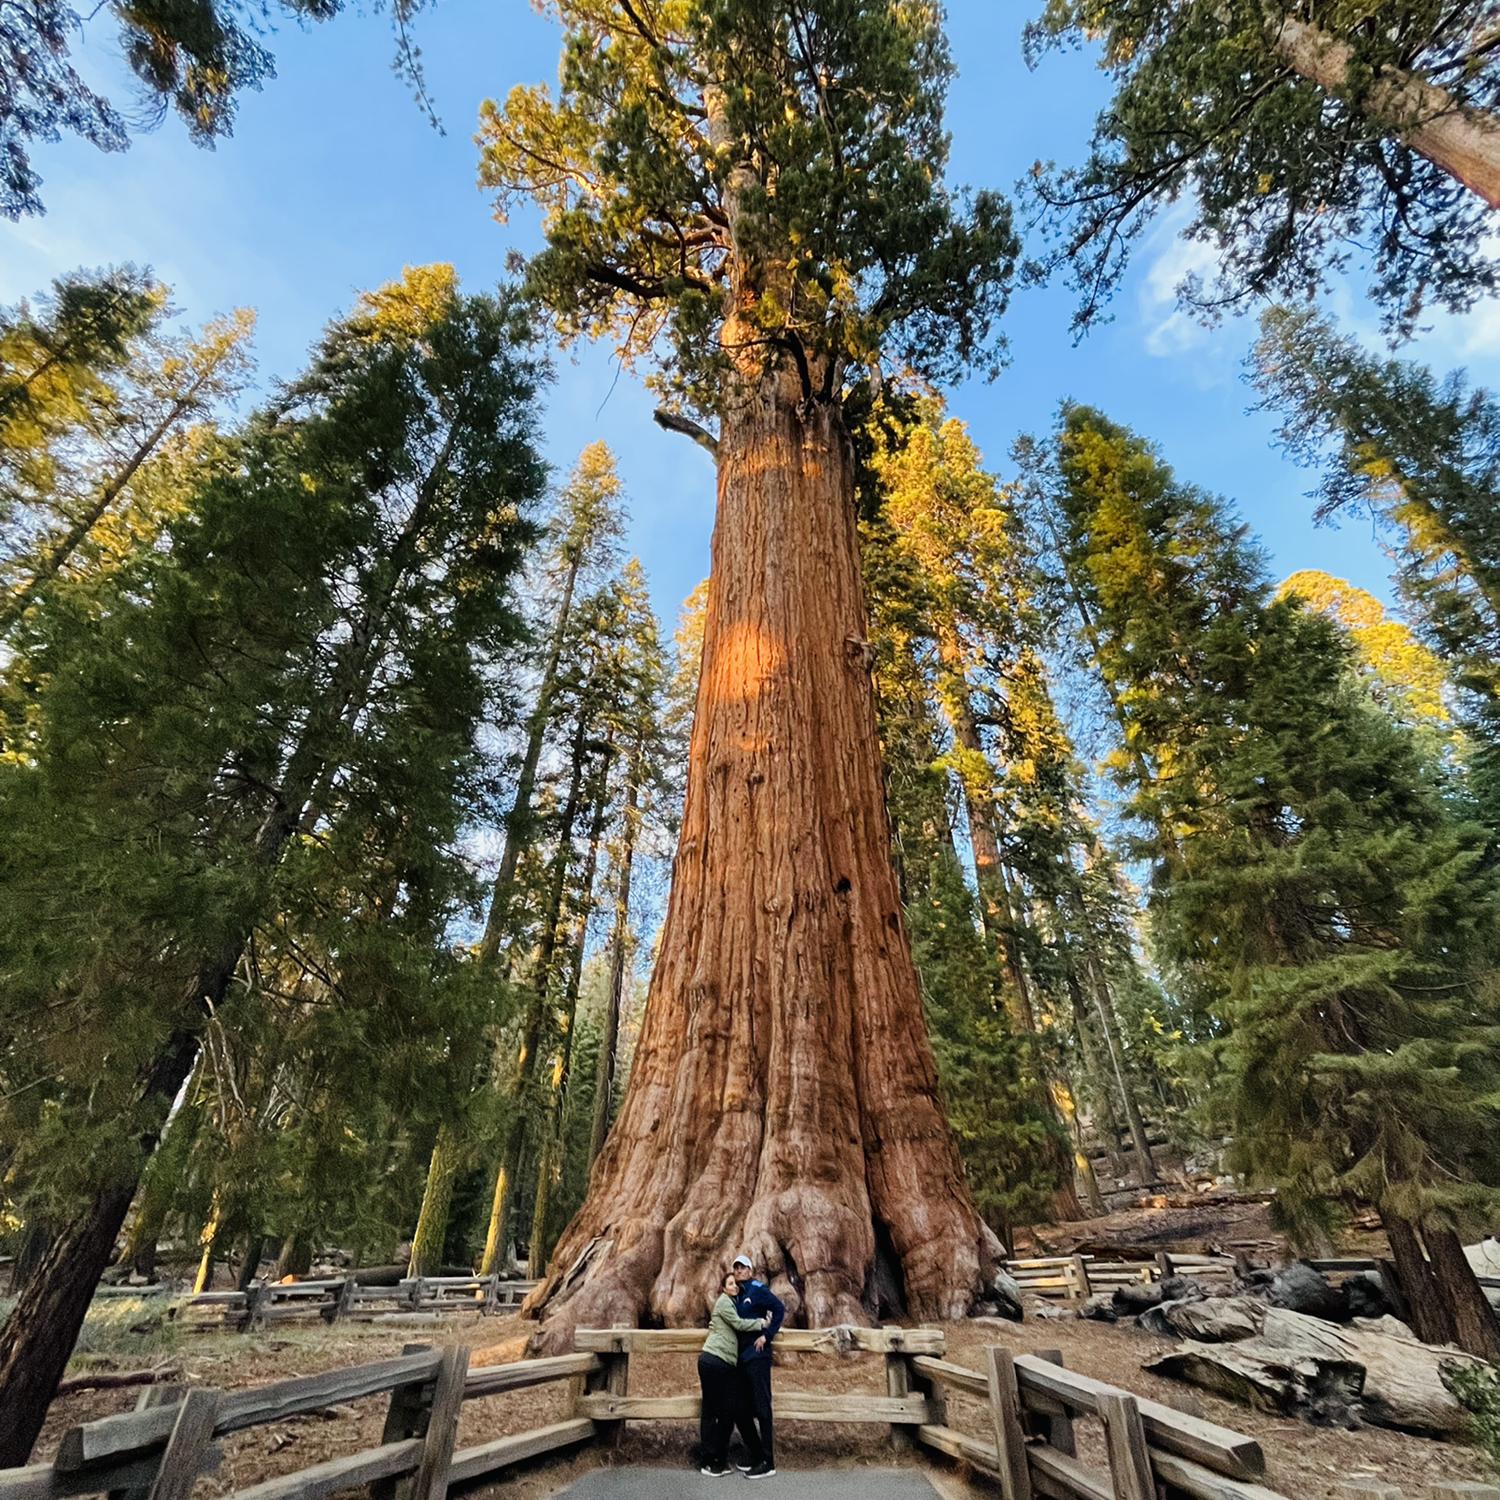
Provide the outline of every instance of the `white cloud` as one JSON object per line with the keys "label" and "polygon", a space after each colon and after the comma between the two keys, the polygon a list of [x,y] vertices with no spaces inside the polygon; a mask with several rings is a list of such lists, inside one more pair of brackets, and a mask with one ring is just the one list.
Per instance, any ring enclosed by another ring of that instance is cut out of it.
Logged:
{"label": "white cloud", "polygon": [[1180,306],[1178,290],[1188,278],[1207,278],[1213,270],[1217,259],[1213,248],[1204,242],[1187,238],[1183,232],[1191,216],[1180,207],[1167,216],[1150,239],[1148,253],[1155,251],[1140,285],[1138,305],[1146,351],[1156,358],[1174,358],[1207,345],[1213,332],[1192,311]]}

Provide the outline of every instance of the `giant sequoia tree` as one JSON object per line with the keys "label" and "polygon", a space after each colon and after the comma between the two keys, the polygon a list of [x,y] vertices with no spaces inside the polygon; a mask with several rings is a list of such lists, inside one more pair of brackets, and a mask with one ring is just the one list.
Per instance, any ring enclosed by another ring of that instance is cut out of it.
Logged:
{"label": "giant sequoia tree", "polygon": [[758,1255],[796,1314],[810,1322],[864,1320],[873,1310],[875,1281],[901,1287],[910,1310],[931,1317],[969,1308],[987,1279],[997,1246],[973,1207],[940,1101],[890,855],[869,673],[843,392],[852,374],[885,355],[938,378],[989,352],[1016,247],[1004,204],[985,194],[966,205],[943,186],[942,101],[951,66],[935,7],[926,0],[657,0],[555,0],[566,35],[558,95],[527,87],[483,111],[483,177],[506,206],[530,198],[545,208],[547,247],[531,264],[531,285],[567,335],[612,335],[628,358],[656,356],[665,423],[693,433],[716,453],[719,509],[685,812],[664,935],[627,1096],[577,1214],[532,1305],[549,1313],[549,1342],[565,1341],[578,1323],[697,1319],[727,1251],[742,1243]]}

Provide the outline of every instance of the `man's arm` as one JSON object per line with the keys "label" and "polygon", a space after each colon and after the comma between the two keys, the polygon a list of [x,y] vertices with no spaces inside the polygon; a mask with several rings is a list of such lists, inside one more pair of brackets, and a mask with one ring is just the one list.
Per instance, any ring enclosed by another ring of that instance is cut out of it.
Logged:
{"label": "man's arm", "polygon": [[766,1287],[762,1286],[759,1291],[758,1301],[761,1306],[771,1317],[765,1332],[767,1342],[771,1341],[780,1329],[784,1320],[785,1310],[783,1302]]}

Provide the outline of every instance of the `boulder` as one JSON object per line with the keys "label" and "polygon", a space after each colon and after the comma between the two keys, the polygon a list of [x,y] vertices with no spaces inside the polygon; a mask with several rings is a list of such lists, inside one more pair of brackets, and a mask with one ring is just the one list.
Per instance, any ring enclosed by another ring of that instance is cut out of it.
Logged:
{"label": "boulder", "polygon": [[1107,1293],[1096,1293],[1089,1297],[1078,1309],[1077,1315],[1081,1318],[1111,1323],[1116,1322],[1119,1316],[1115,1308],[1113,1295]]}
{"label": "boulder", "polygon": [[1266,1295],[1272,1306],[1315,1318],[1338,1322],[1345,1321],[1349,1315],[1347,1300],[1341,1288],[1336,1288],[1319,1272],[1302,1262],[1295,1262],[1278,1271]]}
{"label": "boulder", "polygon": [[997,1267],[992,1274],[990,1282],[986,1289],[984,1301],[993,1302],[998,1315],[1020,1323],[1024,1318],[1024,1312],[1021,1288],[1015,1280],[1002,1269]]}
{"label": "boulder", "polygon": [[1394,1306],[1383,1278],[1378,1271],[1365,1271],[1350,1277],[1344,1284],[1343,1290],[1348,1313],[1353,1319],[1379,1319],[1394,1312]]}
{"label": "boulder", "polygon": [[1210,1295],[1209,1289],[1199,1282],[1183,1275],[1175,1275],[1164,1278],[1160,1283],[1161,1301],[1182,1301],[1205,1298]]}

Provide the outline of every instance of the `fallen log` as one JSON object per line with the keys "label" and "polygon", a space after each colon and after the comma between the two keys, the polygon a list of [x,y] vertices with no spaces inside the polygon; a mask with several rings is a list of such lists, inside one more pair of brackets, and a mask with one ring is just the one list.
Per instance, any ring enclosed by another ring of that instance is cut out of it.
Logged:
{"label": "fallen log", "polygon": [[122,1372],[110,1371],[98,1371],[88,1372],[62,1381],[57,1387],[55,1395],[60,1397],[91,1390],[112,1389],[151,1385],[179,1379],[183,1373],[180,1365],[154,1369]]}
{"label": "fallen log", "polygon": [[1453,1346],[1436,1346],[1374,1328],[1369,1321],[1343,1326],[1281,1308],[1268,1307],[1258,1335],[1219,1345],[1191,1341],[1147,1362],[1143,1368],[1194,1384],[1263,1409],[1305,1416],[1316,1422],[1353,1425],[1361,1421],[1430,1435],[1445,1436],[1463,1431],[1468,1417],[1442,1381],[1443,1366],[1480,1363]]}
{"label": "fallen log", "polygon": [[1166,1301],[1141,1313],[1138,1323],[1143,1330],[1159,1336],[1188,1339],[1204,1343],[1235,1342],[1255,1337],[1261,1332],[1267,1310],[1265,1303],[1253,1297],[1233,1297]]}

